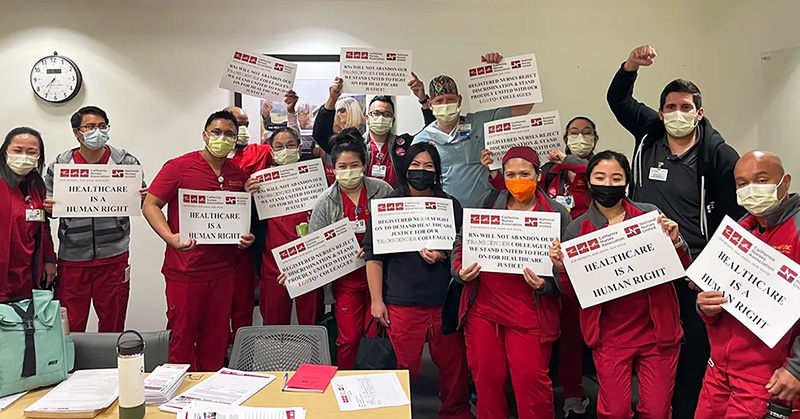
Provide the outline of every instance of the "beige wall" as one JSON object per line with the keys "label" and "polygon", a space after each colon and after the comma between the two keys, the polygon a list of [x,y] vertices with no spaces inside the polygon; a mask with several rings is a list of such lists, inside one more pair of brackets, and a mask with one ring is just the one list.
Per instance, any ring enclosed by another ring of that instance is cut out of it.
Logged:
{"label": "beige wall", "polygon": [[[757,146],[759,60],[761,52],[800,45],[800,30],[792,19],[800,14],[800,1],[676,0],[668,3],[636,0],[504,1],[247,1],[0,1],[0,129],[4,132],[17,125],[30,125],[40,129],[46,140],[48,158],[76,144],[68,125],[68,116],[82,105],[93,104],[108,110],[113,127],[112,144],[126,148],[140,158],[150,181],[166,159],[200,147],[202,123],[209,113],[232,103],[232,94],[217,87],[225,61],[233,49],[278,53],[338,53],[340,46],[396,47],[414,50],[415,71],[425,80],[444,72],[463,82],[463,70],[477,61],[481,53],[495,49],[506,55],[536,52],[545,100],[536,110],[560,110],[563,121],[581,113],[597,121],[602,147],[631,152],[631,137],[616,124],[605,102],[605,91],[614,72],[633,47],[650,42],[660,54],[654,67],[642,70],[636,92],[639,99],[656,106],[661,87],[677,76],[694,80],[703,90],[708,118],[740,152]],[[144,331],[164,327],[163,279],[159,273],[164,246],[141,218],[133,220],[132,269],[132,296],[127,325]],[[35,60],[56,50],[76,61],[84,74],[85,91],[68,104],[53,106],[36,99],[29,88],[28,75]],[[413,98],[399,99],[400,132],[419,130],[421,121]]]}

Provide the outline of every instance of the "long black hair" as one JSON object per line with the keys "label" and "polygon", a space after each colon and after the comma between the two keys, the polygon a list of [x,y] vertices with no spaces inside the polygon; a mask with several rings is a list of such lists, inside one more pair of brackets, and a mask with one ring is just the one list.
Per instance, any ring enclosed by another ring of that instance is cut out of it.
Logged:
{"label": "long black hair", "polygon": [[398,177],[402,184],[407,184],[406,173],[415,156],[423,152],[427,152],[432,158],[435,170],[435,179],[434,184],[436,189],[441,189],[442,168],[440,156],[435,146],[429,143],[422,142],[411,145],[406,152],[404,158],[398,171]]}
{"label": "long black hair", "polygon": [[587,184],[591,185],[590,179],[592,171],[601,161],[608,160],[615,160],[622,168],[625,174],[626,185],[630,184],[632,180],[632,173],[629,161],[624,154],[611,150],[605,150],[594,155],[588,164],[586,172],[586,180]]}
{"label": "long black hair", "polygon": [[365,167],[367,164],[367,153],[363,138],[358,129],[351,127],[342,130],[338,133],[331,136],[330,141],[334,145],[331,151],[331,155],[334,165],[343,152],[354,152]]}
{"label": "long black hair", "polygon": [[45,193],[45,187],[42,178],[42,173],[44,173],[45,157],[45,152],[44,143],[41,134],[35,129],[28,127],[17,127],[8,132],[3,143],[0,147],[0,168],[5,176],[10,175],[11,171],[7,164],[6,157],[10,143],[15,136],[28,134],[37,138],[39,147],[39,155],[36,170],[39,172],[34,174],[33,181],[35,186],[39,191],[42,198]]}

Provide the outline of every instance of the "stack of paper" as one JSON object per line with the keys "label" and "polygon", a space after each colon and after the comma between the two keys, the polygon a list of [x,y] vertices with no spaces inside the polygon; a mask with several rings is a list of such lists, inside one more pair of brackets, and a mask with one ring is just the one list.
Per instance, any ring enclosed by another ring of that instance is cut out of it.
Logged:
{"label": "stack of paper", "polygon": [[376,374],[341,376],[332,379],[331,384],[341,411],[349,411],[408,405],[410,402],[395,373],[378,373]]}
{"label": "stack of paper", "polygon": [[239,419],[243,418],[252,419],[305,419],[307,414],[306,410],[300,407],[290,408],[259,408],[203,403],[193,403],[177,413],[176,419],[205,419],[209,418],[222,419]]}
{"label": "stack of paper", "polygon": [[190,366],[189,364],[164,364],[156,368],[144,381],[145,389],[145,400],[147,405],[160,405],[165,403],[171,399],[183,381]]}
{"label": "stack of paper", "polygon": [[112,404],[118,398],[118,369],[100,369],[98,370],[86,370],[76,371],[71,377],[54,388],[37,401],[24,410],[25,417],[40,418],[92,418]]}
{"label": "stack of paper", "polygon": [[0,412],[8,407],[12,404],[17,400],[26,394],[28,392],[20,392],[22,393],[18,393],[2,397],[0,397]]}
{"label": "stack of paper", "polygon": [[192,403],[203,402],[238,406],[272,382],[276,377],[271,375],[234,370],[226,368],[222,369],[185,392],[158,408],[163,411],[177,413]]}
{"label": "stack of paper", "polygon": [[333,366],[305,364],[301,364],[291,379],[284,384],[282,391],[297,392],[314,392],[323,393],[334,376],[337,371],[337,367]]}

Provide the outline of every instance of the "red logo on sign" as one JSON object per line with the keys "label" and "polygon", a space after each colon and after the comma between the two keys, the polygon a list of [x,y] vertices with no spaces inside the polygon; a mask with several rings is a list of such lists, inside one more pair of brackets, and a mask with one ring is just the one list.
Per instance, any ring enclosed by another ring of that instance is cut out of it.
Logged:
{"label": "red logo on sign", "polygon": [[543,119],[541,118],[534,118],[532,119],[531,120],[531,126],[542,126],[543,124]]}
{"label": "red logo on sign", "polygon": [[384,212],[388,209],[387,208],[386,204],[378,204],[378,212]]}
{"label": "red logo on sign", "polygon": [[395,209],[398,211],[400,211],[404,209],[404,204],[399,202],[395,204]]}
{"label": "red logo on sign", "polygon": [[426,209],[433,209],[433,210],[437,209],[437,206],[435,202],[426,202],[425,207],[426,205]]}
{"label": "red logo on sign", "polygon": [[538,218],[530,218],[526,217],[525,220],[525,226],[528,227],[538,227]]}
{"label": "red logo on sign", "polygon": [[196,195],[190,195],[190,203],[198,203],[198,196]]}
{"label": "red logo on sign", "polygon": [[242,53],[240,52],[235,52],[234,57],[234,59],[241,60],[242,58]]}
{"label": "red logo on sign", "polygon": [[70,169],[70,177],[79,177],[80,170],[78,169]]}
{"label": "red logo on sign", "polygon": [[275,63],[274,65],[274,69],[277,71],[284,71],[284,65],[280,63]]}
{"label": "red logo on sign", "polygon": [[500,225],[500,216],[494,215],[492,215],[490,219],[490,223],[493,225]]}
{"label": "red logo on sign", "polygon": [[191,196],[189,195],[184,195],[183,198],[183,202],[186,203],[190,203]]}
{"label": "red logo on sign", "polygon": [[730,226],[726,226],[722,234],[724,237],[730,239],[733,232],[733,228]]}
{"label": "red logo on sign", "polygon": [[472,77],[477,76],[477,68],[473,68],[469,70],[469,76]]}
{"label": "red logo on sign", "polygon": [[236,197],[226,197],[226,205],[234,205],[238,202],[237,201]]}
{"label": "red logo on sign", "polygon": [[251,56],[249,62],[249,63],[254,64],[258,63],[257,62],[257,57],[255,56]]}
{"label": "red logo on sign", "polygon": [[521,68],[521,61],[519,60],[515,60],[510,63],[512,69],[516,69]]}
{"label": "red logo on sign", "polygon": [[504,123],[503,125],[503,129],[504,131],[508,131],[511,130],[511,124],[509,123]]}
{"label": "red logo on sign", "polygon": [[307,166],[299,166],[298,169],[298,173],[302,174],[303,173],[308,173],[309,171],[309,167]]}
{"label": "red logo on sign", "polygon": [[80,177],[89,177],[89,169],[80,169]]}
{"label": "red logo on sign", "polygon": [[198,204],[205,204],[206,202],[206,196],[198,196]]}
{"label": "red logo on sign", "polygon": [[491,134],[495,133],[496,132],[496,128],[495,126],[491,126],[488,128],[488,132]]}
{"label": "red logo on sign", "polygon": [[298,253],[306,250],[306,247],[304,243],[301,243],[297,245],[296,248],[298,252]]}
{"label": "red logo on sign", "polygon": [[476,214],[472,214],[470,219],[470,223],[473,224],[479,224],[480,222],[480,215]]}
{"label": "red logo on sign", "polygon": [[573,258],[571,257],[576,257],[578,254],[577,248],[574,246],[573,246],[566,249],[568,257]]}
{"label": "red logo on sign", "polygon": [[738,244],[739,249],[746,253],[749,251],[752,246],[752,243],[745,239],[742,239],[739,245]]}
{"label": "red logo on sign", "polygon": [[483,67],[481,67],[477,69],[477,71],[478,75],[482,75],[485,74],[485,68]]}
{"label": "red logo on sign", "polygon": [[491,74],[493,71],[493,67],[491,66],[486,66],[485,69],[485,74]]}
{"label": "red logo on sign", "polygon": [[60,176],[63,177],[70,177],[70,170],[68,169],[61,169],[60,172]]}
{"label": "red logo on sign", "polygon": [[797,277],[797,273],[784,264],[779,270],[777,273],[780,277],[786,280],[787,282],[792,283]]}
{"label": "red logo on sign", "polygon": [[112,170],[112,172],[111,176],[114,178],[124,178],[124,170]]}
{"label": "red logo on sign", "polygon": [[241,60],[245,62],[249,62],[250,60],[250,55],[246,54],[242,54],[241,59]]}
{"label": "red logo on sign", "polygon": [[578,253],[581,254],[588,252],[589,250],[588,244],[585,242],[578,245],[577,244]]}
{"label": "red logo on sign", "polygon": [[349,59],[353,59],[354,57],[354,53],[351,51],[346,51],[346,58]]}
{"label": "red logo on sign", "polygon": [[336,233],[335,230],[330,230],[324,233],[324,235],[325,239],[328,240],[332,239],[336,237]]}
{"label": "red logo on sign", "polygon": [[395,203],[387,203],[386,206],[386,210],[389,211],[394,211],[395,209]]}
{"label": "red logo on sign", "polygon": [[289,256],[288,250],[284,250],[279,253],[280,257],[282,260],[288,258]]}
{"label": "red logo on sign", "polygon": [[297,250],[296,247],[292,247],[288,249],[288,252],[291,257],[292,256],[297,254]]}
{"label": "red logo on sign", "polygon": [[600,247],[598,239],[592,239],[587,242],[588,245],[590,250],[595,250],[599,248]]}
{"label": "red logo on sign", "polygon": [[397,54],[395,53],[387,53],[386,58],[387,61],[396,61],[397,59]]}
{"label": "red logo on sign", "polygon": [[641,233],[641,230],[638,224],[637,225],[633,225],[625,228],[625,233],[628,238],[634,237],[635,236]]}
{"label": "red logo on sign", "polygon": [[489,224],[490,222],[490,215],[481,215],[481,224]]}

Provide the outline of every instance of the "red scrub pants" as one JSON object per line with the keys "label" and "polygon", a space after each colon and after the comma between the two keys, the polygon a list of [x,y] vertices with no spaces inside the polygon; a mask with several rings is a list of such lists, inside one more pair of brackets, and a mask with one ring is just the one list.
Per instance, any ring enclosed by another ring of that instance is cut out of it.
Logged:
{"label": "red scrub pants", "polygon": [[58,275],[59,281],[55,289],[55,298],[59,300],[62,307],[67,309],[71,332],[85,332],[91,303],[93,303],[98,319],[98,332],[123,332],[129,297],[129,283],[125,272],[128,266],[128,260],[105,265],[85,267],[58,266]]}
{"label": "red scrub pants", "polygon": [[444,336],[441,331],[442,319],[440,306],[428,307],[387,305],[389,321],[388,333],[397,359],[397,368],[408,369],[412,384],[420,373],[424,346],[427,339],[432,360],[439,369],[439,392],[442,405],[439,412],[439,418],[468,419],[474,418],[471,412],[465,344],[462,333],[455,333]]}
{"label": "red scrub pants", "polygon": [[346,277],[333,282],[332,287],[334,297],[336,301],[333,307],[338,331],[336,343],[337,347],[337,365],[340,370],[350,370],[354,368],[355,359],[361,337],[365,335],[366,321],[370,313],[371,301],[367,284],[365,270],[361,268],[364,273],[353,278]]}
{"label": "red scrub pants", "polygon": [[283,285],[278,284],[275,278],[262,278],[259,284],[259,307],[263,320],[263,325],[289,325],[291,322],[291,314],[294,301],[296,304],[298,324],[303,325],[313,325],[317,322],[318,315],[322,313],[323,309],[321,288],[295,298],[294,300],[289,297],[288,293]]}
{"label": "red scrub pants", "polygon": [[185,282],[166,277],[167,317],[167,328],[172,331],[173,337],[169,347],[169,363],[191,363],[191,371],[216,371],[222,368],[228,345],[230,310],[233,293],[235,273],[232,272],[217,279],[209,281]]}
{"label": "red scrub pants", "polygon": [[[761,418],[766,412],[767,403],[770,395],[765,387],[767,380],[763,382],[756,382],[729,374],[720,367],[707,366],[700,396],[695,415],[695,419],[714,419],[718,418],[735,419]],[[795,419],[800,418],[800,412],[793,412],[790,418]],[[795,408],[800,405],[800,398],[796,398],[793,404]]]}
{"label": "red scrub pants", "polygon": [[253,325],[253,313],[255,302],[256,273],[251,254],[246,251],[242,253],[236,272],[231,311],[231,330],[229,342],[231,345],[235,339],[235,335],[239,328]]}
{"label": "red scrub pants", "polygon": [[632,372],[635,371],[639,380],[639,401],[636,408],[639,419],[672,419],[671,402],[678,358],[680,350],[680,344],[659,348],[655,343],[641,347],[627,348],[600,347],[592,351],[600,387],[598,398],[597,419],[629,419],[633,417],[631,409],[631,392]]}
{"label": "red scrub pants", "polygon": [[467,315],[464,330],[469,367],[474,381],[478,397],[477,411],[478,419],[506,419],[510,416],[506,395],[506,376],[509,369],[516,400],[519,419],[550,419],[554,417],[553,394],[551,381],[548,374],[552,343],[540,343],[537,329],[520,329],[504,326],[481,317],[473,312]]}
{"label": "red scrub pants", "polygon": [[561,321],[561,333],[559,341],[559,361],[558,376],[559,384],[563,390],[563,399],[585,397],[585,391],[582,385],[583,373],[583,358],[584,340],[580,328],[579,313],[580,307],[575,299],[562,298]]}

